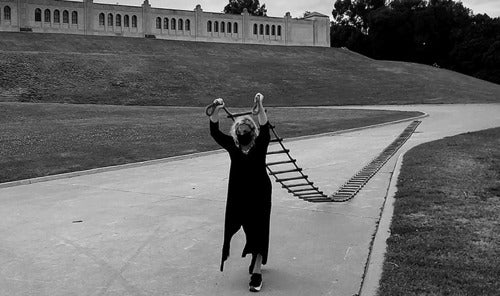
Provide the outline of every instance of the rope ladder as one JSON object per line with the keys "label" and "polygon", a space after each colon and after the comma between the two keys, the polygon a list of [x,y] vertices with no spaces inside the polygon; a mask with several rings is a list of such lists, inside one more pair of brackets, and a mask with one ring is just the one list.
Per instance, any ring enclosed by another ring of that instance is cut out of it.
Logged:
{"label": "rope ladder", "polygon": [[[377,156],[340,187],[336,192],[331,195],[327,195],[316,186],[314,184],[298,165],[297,160],[292,157],[289,150],[283,144],[284,139],[279,136],[274,125],[269,122],[272,135],[270,143],[277,143],[278,149],[267,152],[266,165],[269,175],[273,176],[278,183],[291,194],[296,197],[305,201],[314,203],[329,202],[345,202],[353,198],[366,184],[383,166],[403,145],[411,136],[421,122],[416,120],[410,123],[396,139],[389,145]],[[255,105],[252,111],[239,113],[231,113],[225,106],[221,108],[227,113],[227,118],[234,120],[238,117],[248,115],[255,115]],[[215,109],[215,105],[212,104],[208,106],[206,111],[207,115]]]}

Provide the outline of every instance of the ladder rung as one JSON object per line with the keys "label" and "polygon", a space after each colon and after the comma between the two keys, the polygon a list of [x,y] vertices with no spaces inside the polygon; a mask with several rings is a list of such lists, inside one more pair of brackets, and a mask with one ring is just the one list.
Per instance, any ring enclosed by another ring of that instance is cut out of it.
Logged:
{"label": "ladder rung", "polygon": [[282,182],[294,180],[305,179],[307,179],[308,176],[306,175],[302,175],[304,176],[294,177],[280,179],[276,179],[276,182]]}
{"label": "ladder rung", "polygon": [[337,192],[332,196],[336,197],[334,196],[343,196],[341,197],[347,196],[351,196],[355,194],[351,193],[347,193]]}
{"label": "ladder rung", "polygon": [[283,138],[277,138],[270,140],[271,143],[275,142],[279,142],[283,141]]}
{"label": "ladder rung", "polygon": [[294,187],[309,186],[311,186],[315,183],[313,182],[308,182],[306,183],[292,184],[282,185],[282,188],[286,188],[286,189]]}
{"label": "ladder rung", "polygon": [[341,191],[358,191],[362,188],[358,186],[359,187],[345,187],[343,186],[337,190],[340,192]]}
{"label": "ladder rung", "polygon": [[285,150],[272,151],[268,151],[267,153],[268,155],[273,154],[287,153],[291,151],[288,149],[283,149]]}
{"label": "ladder rung", "polygon": [[293,190],[289,190],[289,193],[303,192],[308,191],[315,191],[319,189],[319,188],[314,186],[310,188],[301,189]]}
{"label": "ladder rung", "polygon": [[247,115],[251,115],[252,113],[252,111],[247,111],[249,112],[236,113],[229,115],[228,113],[227,118],[233,118]]}
{"label": "ladder rung", "polygon": [[359,192],[360,189],[349,189],[343,188],[337,191],[340,193],[354,193]]}
{"label": "ladder rung", "polygon": [[265,164],[268,166],[277,165],[290,163],[294,163],[297,161],[294,159],[290,159],[292,160],[282,161],[272,162]]}
{"label": "ladder rung", "polygon": [[327,198],[327,196],[323,194],[319,194],[314,196],[298,197],[301,199],[308,201],[314,200],[320,198]]}
{"label": "ladder rung", "polygon": [[374,173],[370,173],[372,172],[368,173],[365,173],[357,174],[356,177],[364,178],[368,178],[372,177]]}
{"label": "ladder rung", "polygon": [[[330,200],[330,202],[335,202],[337,203],[341,202],[345,202],[351,199],[352,198],[339,198],[331,197]],[[318,201],[321,202],[323,201]]]}
{"label": "ladder rung", "polygon": [[314,203],[327,202],[332,202],[333,200],[331,198],[327,197],[320,197],[322,198],[308,199],[306,201]]}
{"label": "ladder rung", "polygon": [[302,197],[316,195],[322,195],[323,193],[322,191],[318,191],[316,192],[304,193],[300,193],[294,194],[295,196]]}
{"label": "ladder rung", "polygon": [[355,179],[357,180],[352,179],[347,183],[363,183],[363,184],[367,182],[369,180],[365,179],[361,179],[363,180],[359,179]]}
{"label": "ladder rung", "polygon": [[287,170],[272,172],[271,170],[270,174],[273,175],[283,174],[285,173],[298,172],[302,171],[302,168],[297,168],[295,169]]}

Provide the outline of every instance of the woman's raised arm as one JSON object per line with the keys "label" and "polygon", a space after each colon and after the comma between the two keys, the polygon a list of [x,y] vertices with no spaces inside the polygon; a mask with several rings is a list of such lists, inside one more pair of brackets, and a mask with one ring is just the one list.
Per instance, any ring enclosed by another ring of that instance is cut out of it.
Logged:
{"label": "woman's raised arm", "polygon": [[219,112],[224,106],[224,101],[220,98],[214,100],[213,104],[212,104],[214,109],[212,114],[209,116],[211,121],[215,123],[217,123],[219,120]]}
{"label": "woman's raised arm", "polygon": [[257,93],[254,99],[254,103],[256,104],[256,108],[258,109],[257,118],[258,116],[259,125],[263,126],[264,125],[266,124],[268,120],[267,115],[263,106],[263,103],[264,97],[261,93]]}

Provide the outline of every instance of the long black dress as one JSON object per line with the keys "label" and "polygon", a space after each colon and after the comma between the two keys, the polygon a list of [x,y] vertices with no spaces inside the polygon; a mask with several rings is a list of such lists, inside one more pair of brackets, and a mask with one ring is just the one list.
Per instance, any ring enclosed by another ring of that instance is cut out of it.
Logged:
{"label": "long black dress", "polygon": [[230,242],[232,237],[242,226],[246,236],[246,243],[242,253],[242,258],[249,254],[262,254],[262,264],[266,264],[268,255],[272,185],[266,170],[266,155],[270,140],[269,123],[260,126],[260,132],[248,154],[244,154],[236,145],[232,137],[223,133],[219,129],[219,124],[210,121],[210,129],[211,135],[219,145],[228,151],[231,160],[225,218],[224,238],[222,252],[222,257],[220,270],[223,271],[224,263],[229,256]]}

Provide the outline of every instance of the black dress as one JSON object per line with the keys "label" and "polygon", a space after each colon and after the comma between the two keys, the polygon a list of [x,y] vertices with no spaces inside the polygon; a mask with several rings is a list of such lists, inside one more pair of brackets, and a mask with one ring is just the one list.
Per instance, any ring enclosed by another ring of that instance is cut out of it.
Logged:
{"label": "black dress", "polygon": [[266,170],[266,155],[270,140],[269,123],[260,126],[260,132],[248,154],[244,154],[236,145],[232,137],[223,133],[219,129],[219,124],[210,121],[210,129],[211,135],[219,145],[228,151],[231,160],[225,218],[224,238],[222,252],[222,257],[220,270],[223,270],[224,262],[229,257],[230,242],[233,235],[243,226],[246,238],[246,243],[242,253],[242,258],[249,254],[262,254],[262,264],[266,264],[268,255],[272,185]]}

